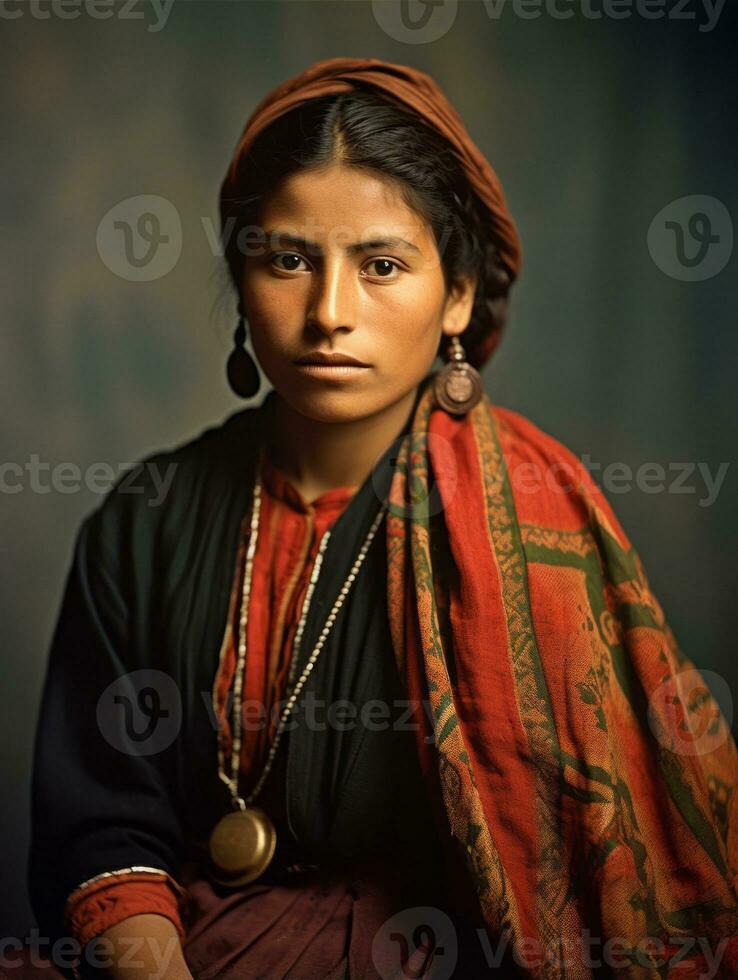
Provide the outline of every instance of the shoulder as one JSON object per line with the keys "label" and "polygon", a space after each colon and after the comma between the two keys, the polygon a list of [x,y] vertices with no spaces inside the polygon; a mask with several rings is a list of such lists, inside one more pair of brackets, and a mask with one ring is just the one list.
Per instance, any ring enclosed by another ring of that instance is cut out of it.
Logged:
{"label": "shoulder", "polygon": [[501,444],[511,459],[520,460],[526,459],[549,463],[560,462],[570,467],[586,471],[578,457],[562,442],[547,432],[527,417],[509,408],[497,405],[490,405],[490,411],[496,425]]}
{"label": "shoulder", "polygon": [[207,508],[216,507],[240,486],[254,460],[254,448],[261,406],[233,412],[222,421],[208,425],[196,435],[169,447],[157,450],[142,457],[121,475],[99,504],[83,521],[80,534],[112,556],[118,554],[124,543],[144,547],[147,542],[158,540],[196,520],[207,521]]}
{"label": "shoulder", "polygon": [[626,548],[629,542],[609,502],[579,457],[561,441],[520,413],[505,407],[490,404],[490,409],[506,467],[519,522],[573,530],[585,524],[602,524]]}

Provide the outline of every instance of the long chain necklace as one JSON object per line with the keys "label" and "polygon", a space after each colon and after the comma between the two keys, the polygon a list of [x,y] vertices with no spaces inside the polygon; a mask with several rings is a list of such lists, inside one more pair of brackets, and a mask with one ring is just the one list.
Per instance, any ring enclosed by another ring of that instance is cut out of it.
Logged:
{"label": "long chain necklace", "polygon": [[276,848],[277,833],[273,822],[262,808],[251,805],[259,793],[270,770],[286,724],[299,695],[312,670],[361,567],[387,508],[386,502],[382,504],[326,620],[316,644],[296,684],[292,687],[308,612],[330,536],[330,529],[323,534],[306,593],[294,641],[287,688],[288,697],[261,775],[253,789],[245,800],[238,793],[242,724],[242,692],[247,650],[248,611],[254,558],[257,543],[262,494],[261,471],[264,454],[263,448],[258,463],[253,498],[249,540],[245,561],[239,621],[239,641],[233,696],[234,730],[231,753],[231,776],[226,775],[222,755],[219,751],[219,775],[229,788],[235,810],[220,819],[209,837],[210,877],[222,885],[234,887],[249,883],[261,875],[271,862]]}

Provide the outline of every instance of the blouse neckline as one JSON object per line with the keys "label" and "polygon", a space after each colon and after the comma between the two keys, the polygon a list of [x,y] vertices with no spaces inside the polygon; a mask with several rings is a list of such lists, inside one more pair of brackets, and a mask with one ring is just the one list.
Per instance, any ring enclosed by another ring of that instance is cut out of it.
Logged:
{"label": "blouse neckline", "polygon": [[331,510],[345,507],[358,490],[358,486],[348,485],[330,489],[322,493],[312,501],[307,501],[299,490],[291,481],[285,472],[266,453],[264,457],[262,476],[263,485],[269,494],[287,504],[295,511],[302,513]]}

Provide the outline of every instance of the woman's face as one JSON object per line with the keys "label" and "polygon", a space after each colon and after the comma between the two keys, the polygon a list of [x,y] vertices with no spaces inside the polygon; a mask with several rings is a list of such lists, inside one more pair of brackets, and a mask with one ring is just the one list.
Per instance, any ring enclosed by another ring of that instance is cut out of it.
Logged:
{"label": "woman's face", "polygon": [[[470,320],[475,284],[468,280],[446,293],[439,253],[430,227],[402,201],[395,184],[368,171],[338,163],[325,170],[301,172],[285,180],[263,206],[259,222],[264,238],[257,246],[247,241],[242,296],[254,348],[261,367],[279,394],[295,410],[318,422],[352,422],[379,413],[413,391],[432,367],[442,333],[461,334]],[[296,363],[317,353],[349,355],[362,363],[362,367],[324,367]]]}

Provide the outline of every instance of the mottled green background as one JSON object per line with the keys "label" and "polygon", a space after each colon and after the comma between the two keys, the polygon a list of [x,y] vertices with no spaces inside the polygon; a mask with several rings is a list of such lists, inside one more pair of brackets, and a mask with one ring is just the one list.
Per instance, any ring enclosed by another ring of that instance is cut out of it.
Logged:
{"label": "mottled green background", "polygon": [[[669,201],[693,194],[714,196],[736,214],[736,87],[734,79],[735,18],[727,9],[713,32],[700,31],[702,6],[697,21],[521,18],[509,11],[494,21],[480,1],[462,0],[452,29],[431,44],[403,44],[381,31],[369,2],[177,0],[162,31],[147,30],[152,20],[33,19],[0,20],[4,152],[0,273],[3,305],[2,461],[91,464],[103,460],[117,467],[185,439],[240,406],[226,386],[223,369],[235,320],[221,260],[210,247],[201,222],[216,219],[217,188],[246,117],[267,90],[315,60],[340,55],[373,56],[422,67],[441,84],[497,170],[523,239],[525,268],[515,291],[509,333],[485,377],[492,399],[522,412],[575,451],[601,463],[687,462],[731,465],[715,505],[701,508],[704,487],[691,494],[608,494],[636,546],[682,646],[702,669],[718,672],[736,690],[735,596],[738,534],[736,260],[708,282],[685,283],[666,276],[652,261],[645,239],[652,219]],[[39,493],[29,488],[3,495],[3,702],[0,714],[5,804],[0,812],[3,847],[0,936],[25,935],[32,922],[24,887],[29,770],[34,725],[47,651],[77,526],[101,498],[91,491]],[[136,285],[107,270],[96,249],[97,223],[118,201],[141,194],[159,194],[174,203],[183,221],[183,250],[175,269],[159,280]]]}

